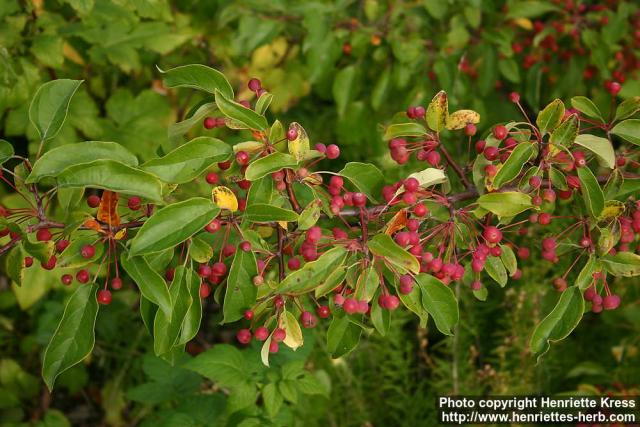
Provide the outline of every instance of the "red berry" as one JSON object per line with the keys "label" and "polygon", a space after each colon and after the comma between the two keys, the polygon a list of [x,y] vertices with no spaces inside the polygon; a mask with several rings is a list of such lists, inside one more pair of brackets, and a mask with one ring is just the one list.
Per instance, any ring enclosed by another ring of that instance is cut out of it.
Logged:
{"label": "red berry", "polygon": [[111,282],[111,287],[112,289],[117,290],[121,289],[123,284],[122,279],[119,277],[114,277]]}
{"label": "red berry", "polygon": [[251,243],[247,241],[244,241],[240,243],[239,247],[243,252],[247,252],[251,251]]}
{"label": "red berry", "polygon": [[223,276],[227,272],[227,268],[225,264],[222,262],[217,262],[213,264],[212,269],[212,274],[219,276]]}
{"label": "red berry", "polygon": [[254,312],[251,310],[246,310],[244,313],[244,318],[247,320],[252,320],[254,316]]}
{"label": "red berry", "polygon": [[110,291],[105,289],[103,289],[98,292],[97,299],[100,304],[104,305],[108,305],[111,303],[112,299],[112,295]]}
{"label": "red berry", "polygon": [[247,87],[248,85],[249,90],[253,91],[254,92],[258,91],[262,88],[261,86],[261,82],[259,79],[255,78],[251,78],[248,82]]}
{"label": "red berry", "polygon": [[348,314],[353,314],[357,312],[358,310],[358,303],[355,299],[351,298],[346,298],[343,304],[343,307],[344,311]]}
{"label": "red berry", "polygon": [[269,334],[269,330],[265,327],[264,326],[260,326],[255,330],[254,335],[255,339],[259,341],[264,341],[268,338]]}
{"label": "red berry", "polygon": [[301,265],[301,263],[300,261],[297,257],[293,257],[288,260],[287,265],[289,269],[294,271],[299,269]]}
{"label": "red berry", "polygon": [[235,158],[237,163],[242,166],[247,165],[249,161],[249,156],[247,152],[243,151],[240,151],[236,153]]}
{"label": "red berry", "polygon": [[494,244],[499,243],[502,239],[502,233],[497,227],[493,226],[489,226],[484,229],[483,233],[483,237],[487,240],[487,242]]}
{"label": "red berry", "polygon": [[423,204],[421,203],[414,206],[413,210],[413,214],[418,217],[424,217],[428,212],[428,208]]}
{"label": "red berry", "polygon": [[608,89],[611,94],[611,95],[615,96],[621,91],[622,87],[619,82],[612,82],[609,86],[609,88]]}
{"label": "red berry", "polygon": [[67,285],[67,286],[71,284],[73,280],[73,276],[72,276],[69,274],[64,274],[61,278],[61,280],[62,284]]}
{"label": "red berry", "polygon": [[212,117],[206,117],[203,121],[203,125],[205,129],[211,129],[216,127],[217,123],[216,119]]}
{"label": "red berry", "polygon": [[92,245],[83,245],[81,249],[81,256],[86,259],[92,258],[95,254],[95,247]]}
{"label": "red berry", "polygon": [[100,197],[96,195],[89,195],[87,199],[87,205],[92,208],[95,208],[99,206],[101,201]]}
{"label": "red berry", "polygon": [[613,295],[608,295],[603,298],[602,301],[602,305],[605,310],[611,310],[615,309],[620,306],[621,300],[620,296],[611,294]]}
{"label": "red berry", "polygon": [[317,323],[317,319],[316,318],[311,312],[307,311],[303,311],[300,316],[301,323],[304,328],[311,328],[315,327]]}
{"label": "red berry", "polygon": [[56,251],[59,253],[63,252],[69,245],[70,244],[69,240],[65,239],[62,239],[56,243]]}
{"label": "red berry", "polygon": [[495,160],[498,156],[499,155],[499,151],[497,147],[490,146],[485,148],[483,153],[485,158],[490,161],[491,161]]}
{"label": "red berry", "polygon": [[411,178],[407,178],[404,182],[404,187],[406,191],[413,192],[417,191],[419,188],[419,182],[416,178],[410,177]]}
{"label": "red berry", "polygon": [[298,132],[296,128],[292,127],[290,127],[287,132],[286,135],[286,136],[289,141],[293,141],[297,139],[298,135]]}
{"label": "red berry", "polygon": [[36,239],[39,241],[43,242],[51,240],[52,236],[52,234],[48,229],[44,228],[40,229],[36,232]]}
{"label": "red berry", "polygon": [[250,343],[252,337],[251,333],[249,329],[241,329],[237,332],[236,337],[237,339],[240,343],[245,345]]}
{"label": "red berry", "polygon": [[476,134],[477,130],[477,129],[476,125],[472,123],[468,123],[465,127],[464,131],[466,136],[473,136]]}
{"label": "red berry", "polygon": [[278,353],[279,349],[279,345],[277,341],[272,340],[269,345],[269,353],[274,353],[272,354]]}
{"label": "red berry", "polygon": [[319,317],[322,318],[327,318],[329,317],[331,312],[329,307],[325,305],[324,305],[317,307],[316,311]]}
{"label": "red berry", "polygon": [[200,282],[199,293],[200,298],[204,299],[208,297],[210,294],[211,290],[210,286],[203,282],[201,284]]}
{"label": "red berry", "polygon": [[90,276],[87,270],[82,269],[76,273],[76,278],[80,283],[84,284],[88,282],[90,278]]}
{"label": "red berry", "polygon": [[340,150],[338,146],[334,144],[332,144],[328,146],[327,147],[326,155],[328,159],[334,159],[338,158],[340,154]]}
{"label": "red berry", "polygon": [[205,226],[205,230],[210,233],[216,233],[221,227],[221,223],[219,220],[215,219]]}
{"label": "red berry", "polygon": [[218,183],[219,182],[219,178],[218,174],[214,172],[211,172],[206,175],[206,180],[208,184],[214,185]]}
{"label": "red berry", "polygon": [[284,340],[286,337],[286,332],[284,329],[280,328],[276,328],[273,333],[272,336],[272,340],[276,342],[280,342]]}
{"label": "red berry", "polygon": [[366,198],[365,194],[357,192],[352,195],[353,204],[358,207],[364,207],[366,204],[367,199]]}
{"label": "red berry", "polygon": [[226,170],[230,168],[231,166],[231,161],[224,161],[226,162],[221,162],[217,164],[220,169],[222,170]]}
{"label": "red berry", "polygon": [[493,135],[496,139],[501,140],[502,140],[508,135],[508,131],[506,127],[502,125],[498,125],[494,127],[493,131]]}
{"label": "red berry", "polygon": [[29,256],[28,256],[24,258],[24,264],[25,268],[28,268],[32,266],[33,264],[33,258]]}
{"label": "red berry", "polygon": [[206,264],[203,264],[198,267],[198,275],[203,278],[205,278],[211,275],[212,271],[211,267],[210,266]]}
{"label": "red berry", "polygon": [[57,262],[57,258],[55,256],[51,256],[46,262],[42,263],[41,264],[42,268],[43,268],[46,270],[51,270],[55,268]]}
{"label": "red berry", "polygon": [[141,200],[139,197],[135,196],[130,198],[129,197],[127,204],[129,209],[133,210],[137,210],[140,209],[141,205]]}
{"label": "red berry", "polygon": [[260,275],[258,275],[253,277],[252,281],[254,285],[255,286],[259,286],[263,284],[264,282],[264,278]]}

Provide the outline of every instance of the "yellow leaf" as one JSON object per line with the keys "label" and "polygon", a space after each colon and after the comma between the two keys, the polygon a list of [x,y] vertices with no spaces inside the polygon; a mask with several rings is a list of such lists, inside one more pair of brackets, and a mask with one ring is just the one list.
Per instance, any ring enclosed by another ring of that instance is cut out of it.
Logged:
{"label": "yellow leaf", "polygon": [[63,56],[73,62],[79,65],[84,65],[85,63],[82,57],[71,45],[65,42],[63,45]]}
{"label": "yellow leaf", "polygon": [[212,200],[219,208],[228,210],[234,212],[238,210],[238,201],[234,193],[228,188],[224,186],[217,186],[212,189]]}
{"label": "yellow leaf", "polygon": [[599,217],[599,221],[616,218],[620,216],[625,210],[625,206],[622,202],[615,200],[609,200],[605,202],[604,208]]}
{"label": "yellow leaf", "polygon": [[466,125],[471,123],[474,124],[478,123],[480,120],[480,115],[476,112],[472,110],[459,110],[449,115],[446,121],[446,127],[450,130],[454,130],[463,129]]}
{"label": "yellow leaf", "polygon": [[126,237],[127,233],[127,229],[124,229],[124,228],[120,230],[114,235],[115,240],[121,240]]}
{"label": "yellow leaf", "polygon": [[302,126],[296,122],[292,122],[289,127],[289,130],[295,129],[297,133],[297,138],[291,141],[288,141],[288,149],[290,154],[299,162],[305,159],[310,149],[310,142],[308,136],[306,132]]}
{"label": "yellow leaf", "polygon": [[515,24],[522,28],[526,30],[531,30],[533,29],[533,25],[530,19],[526,18],[517,18],[513,20]]}
{"label": "yellow leaf", "polygon": [[279,226],[283,229],[286,230],[287,230],[287,222],[285,221],[278,221]]}
{"label": "yellow leaf", "polygon": [[232,147],[235,154],[240,151],[244,151],[250,154],[252,154],[262,150],[264,148],[264,144],[262,142],[254,141],[247,141],[241,142],[236,144]]}
{"label": "yellow leaf", "polygon": [[427,108],[425,116],[428,125],[431,130],[438,132],[445,128],[448,116],[448,101],[446,92],[440,90],[434,97]]}
{"label": "yellow leaf", "polygon": [[297,320],[295,316],[291,313],[287,311],[283,311],[280,316],[279,321],[280,327],[285,330],[286,336],[283,343],[294,350],[303,345],[303,338],[301,329]]}
{"label": "yellow leaf", "polygon": [[251,62],[251,69],[267,70],[272,68],[282,61],[287,52],[288,43],[285,37],[279,37],[269,44],[261,46],[253,51]]}

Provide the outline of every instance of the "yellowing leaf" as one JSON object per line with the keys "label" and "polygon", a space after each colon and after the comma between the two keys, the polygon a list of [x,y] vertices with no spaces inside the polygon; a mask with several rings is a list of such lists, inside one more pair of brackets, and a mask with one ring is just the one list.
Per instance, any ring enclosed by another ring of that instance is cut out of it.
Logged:
{"label": "yellowing leaf", "polygon": [[517,18],[512,21],[516,24],[516,25],[526,30],[531,30],[533,29],[533,25],[530,19],[526,18]]}
{"label": "yellowing leaf", "polygon": [[258,226],[256,230],[260,237],[266,238],[270,237],[273,233],[273,229],[272,227],[264,226]]}
{"label": "yellowing leaf", "polygon": [[289,130],[294,129],[297,133],[297,137],[293,140],[288,142],[288,149],[290,154],[299,162],[305,159],[310,149],[310,142],[307,134],[303,127],[296,122],[290,123]]}
{"label": "yellowing leaf", "polygon": [[92,218],[88,218],[88,219],[84,221],[83,225],[87,228],[92,229],[96,231],[101,233],[105,233],[100,224],[96,219]]}
{"label": "yellowing leaf", "polygon": [[466,125],[471,123],[474,124],[478,123],[480,120],[480,114],[472,110],[459,110],[449,115],[446,121],[446,127],[450,130],[454,130],[463,129]]}
{"label": "yellowing leaf", "polygon": [[438,132],[445,128],[448,116],[448,101],[446,92],[440,90],[434,97],[427,108],[425,116],[429,128],[437,132]]}
{"label": "yellowing leaf", "polygon": [[236,153],[240,151],[244,151],[250,154],[252,154],[262,150],[264,147],[264,143],[257,141],[247,141],[241,142],[232,146],[234,153]]}
{"label": "yellowing leaf", "polygon": [[126,237],[127,233],[127,229],[124,229],[124,228],[116,232],[114,236],[115,240],[121,240]]}
{"label": "yellowing leaf", "polygon": [[408,217],[407,213],[407,209],[403,208],[395,214],[393,218],[389,222],[385,231],[386,235],[391,235],[405,227]]}
{"label": "yellowing leaf", "polygon": [[234,212],[238,210],[238,201],[234,193],[228,188],[224,186],[217,186],[212,189],[212,200],[219,208],[228,210]]}
{"label": "yellowing leaf", "polygon": [[278,221],[279,226],[283,229],[286,230],[287,230],[287,222],[285,221]]}
{"label": "yellowing leaf", "polygon": [[605,204],[604,208],[600,214],[598,220],[602,221],[619,217],[623,213],[625,209],[625,204],[617,200],[607,200]]}
{"label": "yellowing leaf", "polygon": [[80,55],[69,43],[65,42],[63,45],[63,56],[73,62],[79,65],[84,65],[84,61],[82,57]]}
{"label": "yellowing leaf", "polygon": [[118,201],[118,194],[109,190],[105,190],[102,195],[98,210],[97,217],[98,220],[111,226],[120,226],[120,218],[117,211]]}
{"label": "yellowing leaf", "polygon": [[279,320],[279,326],[286,331],[286,336],[283,343],[294,350],[303,345],[303,338],[301,329],[299,324],[295,316],[291,312],[285,311],[281,313]]}

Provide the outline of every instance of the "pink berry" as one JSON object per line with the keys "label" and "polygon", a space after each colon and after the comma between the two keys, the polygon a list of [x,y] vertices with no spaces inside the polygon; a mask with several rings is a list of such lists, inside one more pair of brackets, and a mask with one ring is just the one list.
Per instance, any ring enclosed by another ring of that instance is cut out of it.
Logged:
{"label": "pink berry", "polygon": [[112,295],[110,291],[105,289],[103,289],[98,292],[97,299],[100,304],[104,305],[108,305],[111,303],[112,299]]}
{"label": "pink berry", "polygon": [[236,337],[237,339],[240,343],[245,345],[250,343],[252,337],[251,333],[249,329],[241,329],[237,332]]}

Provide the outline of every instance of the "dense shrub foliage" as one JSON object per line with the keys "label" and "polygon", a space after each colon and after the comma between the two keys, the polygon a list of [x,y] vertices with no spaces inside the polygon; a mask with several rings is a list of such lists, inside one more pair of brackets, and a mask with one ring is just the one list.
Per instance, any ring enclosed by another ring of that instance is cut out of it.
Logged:
{"label": "dense shrub foliage", "polygon": [[[632,2],[583,3],[546,1],[389,3],[370,1],[356,3],[286,2],[185,3],[96,1],[6,3],[0,6],[2,62],[0,157],[3,183],[0,253],[4,257],[3,334],[13,337],[3,349],[0,370],[3,422],[56,422],[163,425],[228,425],[357,424],[377,418],[393,425],[434,418],[433,407],[408,408],[407,395],[430,401],[437,393],[552,393],[577,385],[569,379],[604,375],[610,364],[579,365],[580,355],[611,348],[620,374],[587,391],[632,393],[638,375],[625,364],[637,359],[637,294],[624,279],[640,275],[637,236],[640,232],[639,178],[640,102],[637,74],[640,13]],[[328,407],[344,404],[343,395],[355,402],[382,401],[388,410],[360,403],[357,409],[330,416],[310,402],[319,401]],[[104,410],[80,415],[69,408],[80,391]],[[541,383],[541,369],[570,374],[568,382]],[[560,359],[553,343],[577,337],[571,356]],[[618,342],[606,326],[622,325],[636,332]],[[534,378],[527,389],[512,378]],[[100,385],[88,385],[92,374],[104,378]],[[31,372],[40,368],[45,388]],[[600,340],[592,347],[588,331]],[[358,381],[377,383],[373,390]]]}

